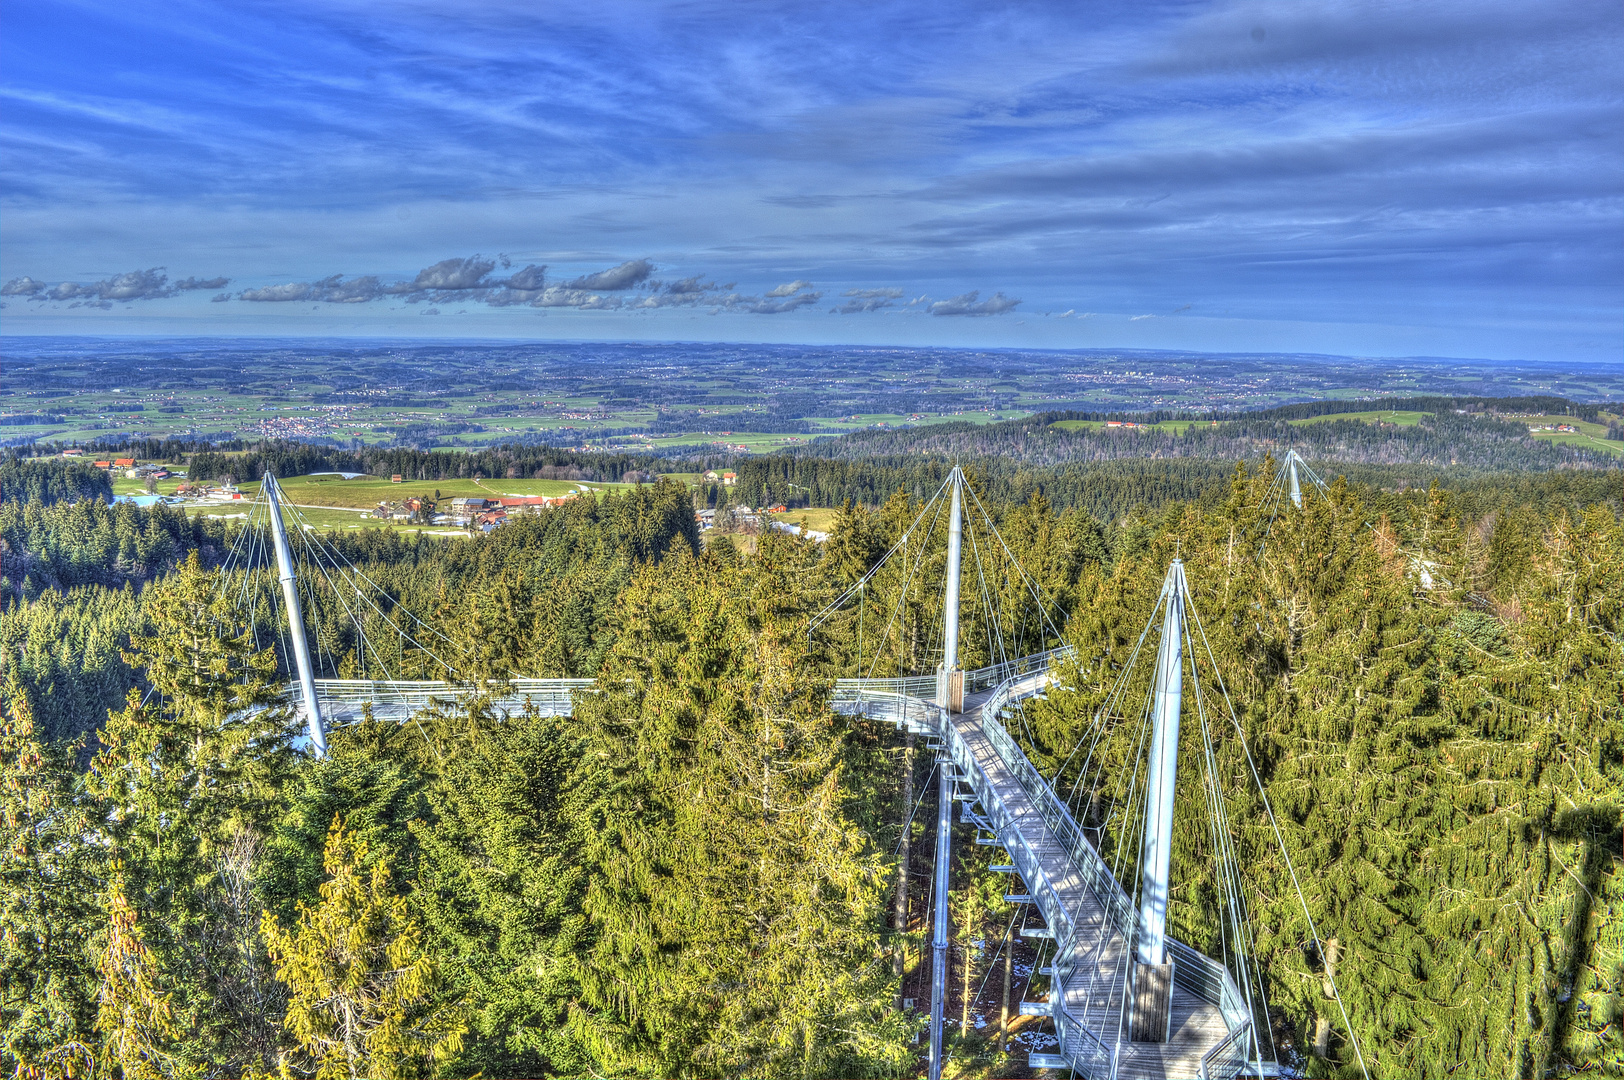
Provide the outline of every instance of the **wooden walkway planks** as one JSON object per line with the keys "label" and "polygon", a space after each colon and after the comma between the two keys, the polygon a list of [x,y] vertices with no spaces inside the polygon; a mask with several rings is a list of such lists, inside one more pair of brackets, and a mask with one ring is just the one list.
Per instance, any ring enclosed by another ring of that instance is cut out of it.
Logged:
{"label": "wooden walkway planks", "polygon": [[1071,925],[1052,928],[1060,939],[1071,930],[1078,942],[1093,942],[1074,958],[1074,969],[1065,986],[1057,989],[1063,996],[1065,1009],[1108,1043],[1116,1042],[1118,1057],[1117,1076],[1123,1080],[1173,1080],[1198,1077],[1202,1056],[1229,1035],[1221,1010],[1174,984],[1170,1036],[1167,1043],[1134,1043],[1127,1038],[1122,1024],[1126,966],[1131,958],[1125,937],[1108,919],[1104,909],[1015,776],[1006,767],[982,729],[980,707],[990,694],[967,696],[963,713],[950,717],[958,735],[970,753],[985,782],[1011,816],[1006,830],[1017,832],[1037,858]]}

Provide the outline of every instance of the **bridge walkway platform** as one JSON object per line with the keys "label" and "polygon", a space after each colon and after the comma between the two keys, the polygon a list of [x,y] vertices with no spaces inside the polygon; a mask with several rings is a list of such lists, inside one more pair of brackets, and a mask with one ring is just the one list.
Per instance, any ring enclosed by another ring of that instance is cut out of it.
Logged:
{"label": "bridge walkway platform", "polygon": [[[1114,1053],[1114,1075],[1122,1080],[1166,1080],[1203,1077],[1203,1058],[1230,1037],[1230,1028],[1222,1010],[1176,982],[1173,991],[1170,1039],[1164,1043],[1137,1043],[1126,1039],[1125,984],[1131,952],[1128,938],[1115,922],[1061,836],[1057,835],[1018,777],[998,752],[984,725],[982,707],[996,695],[995,691],[967,697],[963,712],[949,717],[955,739],[968,753],[954,763],[988,816],[983,818],[1014,859],[1028,890],[1038,901],[1063,956],[1056,958],[1057,986],[1050,999],[1064,1043],[1067,1034],[1082,1057],[1104,1066],[1107,1048]],[[1015,690],[1040,691],[1042,675]],[[1113,1073],[1087,1071],[1103,1080]],[[1092,1034],[1092,1039],[1075,1031],[1080,1026]],[[1117,887],[1122,904],[1129,900]]]}

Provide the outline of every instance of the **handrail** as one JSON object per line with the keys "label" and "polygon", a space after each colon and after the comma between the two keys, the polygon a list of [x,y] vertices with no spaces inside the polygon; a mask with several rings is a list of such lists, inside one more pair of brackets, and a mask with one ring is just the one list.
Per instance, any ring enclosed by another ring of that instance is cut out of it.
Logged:
{"label": "handrail", "polygon": [[[1016,676],[1048,669],[1057,660],[1072,655],[1075,651],[1074,646],[1063,646],[1044,652],[970,670],[964,671],[964,692],[968,694],[994,687]],[[937,675],[929,675],[876,678],[843,678],[835,680],[835,693],[869,690],[908,694],[912,696],[934,698],[937,688]]]}
{"label": "handrail", "polygon": [[1004,764],[1016,778],[1051,831],[1059,841],[1119,932],[1131,936],[1136,925],[1137,916],[1130,898],[1110,873],[1109,869],[1064,803],[1017,745],[998,718],[999,713],[1009,704],[1006,688],[1001,686],[982,707],[982,728]]}
{"label": "handrail", "polygon": [[1199,1066],[1199,1080],[1226,1080],[1239,1074],[1249,1063],[1244,1040],[1250,1034],[1252,1025],[1249,1019],[1231,1031],[1226,1037],[1204,1055]]}
{"label": "handrail", "polygon": [[[981,708],[981,730],[1104,911],[1108,922],[1130,942],[1137,930],[1137,913],[1131,900],[1063,800],[1018,745],[1001,720],[1006,710],[1047,689],[1053,664],[1075,652],[1069,646],[964,673],[966,694],[993,685]],[[1056,1020],[1063,1023],[1061,1052],[1079,1068],[1099,1080],[1115,1076],[1117,1050],[1064,1005],[1064,987],[1074,969],[1077,947],[1071,912],[1063,909],[1027,836],[1014,829],[1010,854],[1058,937],[1055,961]],[[829,702],[836,711],[886,720],[941,740],[961,767],[975,760],[944,708],[932,700],[938,684],[934,675],[901,678],[835,680]],[[1252,1029],[1250,1011],[1225,966],[1179,941],[1169,940],[1175,983],[1220,1009],[1230,1033],[1201,1059],[1202,1078],[1231,1077],[1247,1063],[1243,1037]],[[473,687],[428,680],[315,680],[320,699],[342,707],[344,719],[356,719],[354,705],[385,697],[385,707],[421,703],[466,692]],[[516,679],[489,682],[499,704],[540,704],[544,712],[570,707],[575,693],[592,688],[594,679]],[[1010,820],[999,799],[1000,834]],[[289,693],[297,702],[297,685]]]}
{"label": "handrail", "polygon": [[[1062,1052],[1077,1067],[1087,1070],[1089,1075],[1104,1080],[1114,1077],[1116,1070],[1116,1049],[1106,1043],[1088,1027],[1084,1021],[1062,1006],[1061,1010],[1068,1022],[1063,1033]],[[1100,1071],[1096,1073],[1090,1067],[1091,1061],[1099,1067]],[[1082,1047],[1071,1045],[1078,1042],[1084,1043]]]}

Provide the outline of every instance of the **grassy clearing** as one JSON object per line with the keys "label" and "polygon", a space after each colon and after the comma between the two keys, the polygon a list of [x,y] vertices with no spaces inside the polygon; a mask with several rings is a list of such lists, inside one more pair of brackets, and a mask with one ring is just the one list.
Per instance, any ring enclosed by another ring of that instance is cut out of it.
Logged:
{"label": "grassy clearing", "polygon": [[812,531],[825,532],[832,531],[838,512],[835,508],[813,508],[809,507],[792,509],[780,514],[772,515],[773,519],[793,525],[804,525]]}
{"label": "grassy clearing", "polygon": [[1417,426],[1422,418],[1431,414],[1417,411],[1369,410],[1367,411],[1332,414],[1290,421],[1291,424],[1299,426],[1330,421],[1347,420],[1355,420],[1363,422],[1378,422],[1392,424],[1399,426]]}
{"label": "grassy clearing", "polygon": [[[1166,420],[1151,424],[1137,424],[1132,428],[1120,428],[1125,432],[1136,432],[1153,431],[1180,434],[1192,426],[1211,426],[1212,421],[1200,420]],[[1054,422],[1051,426],[1062,430],[1079,431],[1104,429],[1108,427],[1107,422],[1098,420],[1065,420]]]}
{"label": "grassy clearing", "polygon": [[1624,442],[1608,440],[1583,432],[1532,432],[1532,437],[1536,440],[1594,450],[1602,450],[1624,458]]}
{"label": "grassy clearing", "polygon": [[[290,477],[280,482],[284,492],[293,503],[300,506],[371,509],[382,501],[395,502],[412,497],[452,499],[457,497],[498,498],[505,496],[561,496],[579,487],[575,482],[552,480],[490,479],[479,481],[456,479],[392,482],[387,478],[367,476],[348,481],[335,476]],[[595,492],[623,490],[632,485],[609,483],[587,484]],[[239,485],[248,498],[257,495],[260,485],[256,483]]]}

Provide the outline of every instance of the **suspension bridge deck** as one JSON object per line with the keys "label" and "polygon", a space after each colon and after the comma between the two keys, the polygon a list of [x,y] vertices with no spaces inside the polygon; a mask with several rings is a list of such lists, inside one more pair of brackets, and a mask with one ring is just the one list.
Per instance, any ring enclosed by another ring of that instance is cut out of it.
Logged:
{"label": "suspension bridge deck", "polygon": [[[1060,948],[1066,944],[1061,933],[1068,935],[1072,949],[1071,964],[1057,965],[1057,1000],[1051,995],[1051,1006],[1069,1022],[1062,1029],[1080,1024],[1115,1052],[1115,1069],[1103,1074],[1129,1080],[1156,1080],[1204,1077],[1203,1058],[1230,1038],[1230,1028],[1222,1010],[1179,984],[1174,984],[1170,1039],[1164,1043],[1137,1043],[1126,1039],[1125,982],[1131,953],[1128,940],[1108,912],[1071,853],[994,746],[983,724],[982,708],[997,692],[967,697],[964,712],[949,717],[955,734],[967,751],[971,770],[956,761],[984,809],[999,814],[994,831],[1013,857],[1019,847],[1027,850],[1034,879],[1022,875],[1032,896],[1045,888],[1065,915],[1061,924],[1049,921]],[[1043,674],[1028,677],[1028,685],[1015,689],[1040,690]],[[1074,1043],[1089,1043],[1087,1037],[1076,1037]]]}
{"label": "suspension bridge deck", "polygon": [[[965,673],[964,711],[951,715],[933,702],[934,679],[838,680],[833,703],[836,710],[888,720],[935,741],[952,759],[959,782],[968,785],[975,801],[961,803],[963,818],[991,835],[981,842],[1003,845],[1055,940],[1054,982],[1049,1004],[1061,1042],[1061,1055],[1077,1075],[1099,1080],[1176,1080],[1235,1076],[1248,1063],[1250,1013],[1224,966],[1177,941],[1169,942],[1174,968],[1170,1040],[1162,1044],[1129,1041],[1124,999],[1136,908],[1067,808],[1003,726],[1003,712],[1045,691],[1057,651]],[[469,690],[442,683],[315,680],[323,711],[337,722],[354,722],[364,713],[400,722],[421,708],[447,705]],[[575,695],[591,686],[590,680],[523,680],[492,687],[491,704],[499,713],[532,709],[547,715],[569,715]],[[295,683],[288,695],[298,704],[301,690]]]}

